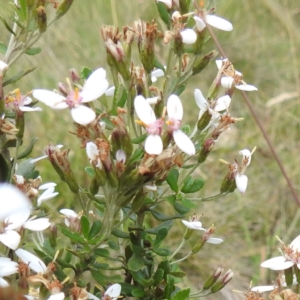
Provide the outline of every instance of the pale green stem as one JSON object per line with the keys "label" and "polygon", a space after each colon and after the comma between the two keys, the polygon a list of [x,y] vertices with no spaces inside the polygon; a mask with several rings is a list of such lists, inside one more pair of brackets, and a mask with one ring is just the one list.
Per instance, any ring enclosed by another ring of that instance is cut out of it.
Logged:
{"label": "pale green stem", "polygon": [[10,182],[12,183],[13,181],[12,177],[14,174],[17,162],[18,155],[20,144],[21,146],[21,139],[17,138],[16,145],[15,158],[14,158],[12,167],[10,177]]}
{"label": "pale green stem", "polygon": [[82,194],[78,191],[76,194],[77,197],[79,201],[81,207],[85,215],[88,216],[88,211],[87,211],[82,198],[81,195]]}
{"label": "pale green stem", "polygon": [[193,252],[189,252],[186,256],[176,261],[170,263],[170,265],[181,262],[182,261],[183,261],[189,257],[193,254]]}
{"label": "pale green stem", "polygon": [[169,260],[171,260],[181,249],[183,247],[185,243],[185,239],[182,239],[181,243],[171,256],[170,255]]}
{"label": "pale green stem", "polygon": [[187,198],[187,200],[195,201],[199,201],[206,202],[215,200],[224,196],[228,194],[229,193],[221,193],[217,194],[213,196],[208,197],[196,198]]}
{"label": "pale green stem", "polygon": [[115,0],[112,0],[110,1],[111,5],[111,9],[113,21],[114,26],[118,27],[118,20],[117,16],[116,7]]}

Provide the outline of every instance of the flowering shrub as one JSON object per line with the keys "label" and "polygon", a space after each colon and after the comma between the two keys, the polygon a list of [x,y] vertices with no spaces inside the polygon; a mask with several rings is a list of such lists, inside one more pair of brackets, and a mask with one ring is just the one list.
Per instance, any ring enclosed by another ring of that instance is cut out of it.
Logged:
{"label": "flowering shrub", "polygon": [[[218,292],[233,278],[233,271],[218,267],[209,278],[202,278],[203,286],[198,290],[182,287],[181,279],[186,274],[180,270],[180,264],[189,257],[201,251],[206,243],[218,245],[224,240],[213,236],[217,228],[213,224],[206,229],[190,209],[195,207],[187,195],[198,192],[204,188],[204,179],[195,176],[194,171],[207,159],[220,135],[241,119],[232,117],[229,111],[234,91],[256,91],[254,86],[247,84],[228,58],[216,59],[216,75],[206,96],[197,88],[194,92],[196,103],[200,110],[196,124],[183,124],[184,108],[182,104],[189,79],[199,74],[219,55],[214,49],[202,55],[206,45],[209,25],[228,32],[233,29],[231,23],[215,15],[214,11],[201,8],[187,0],[173,1],[157,1],[156,6],[165,27],[159,28],[158,23],[138,20],[120,30],[112,26],[103,26],[100,31],[107,54],[107,66],[83,69],[79,73],[72,68],[67,84],[59,83],[58,90],[50,91],[36,83],[36,88],[23,95],[19,89],[9,90],[9,86],[28,74],[28,70],[7,79],[7,71],[23,54],[39,54],[40,49],[32,47],[44,33],[70,9],[73,1],[67,0],[59,1],[22,0],[14,2],[13,27],[7,21],[3,22],[12,34],[9,43],[3,47],[4,56],[0,63],[0,198],[3,204],[0,211],[1,231],[0,287],[11,286],[30,299],[113,299],[134,297],[138,299],[184,299],[202,297]],[[39,101],[56,111],[69,108],[74,122],[70,128],[86,150],[87,158],[83,165],[70,163],[68,145],[47,145],[44,150],[45,156],[35,159],[28,158],[35,145],[36,139],[24,146],[25,114],[42,110],[36,106]],[[248,181],[245,172],[250,163],[254,150],[241,149],[242,162],[228,163],[229,169],[216,195],[203,197],[202,202],[218,199],[236,190],[245,194]],[[71,206],[59,209],[65,222],[54,221],[48,201],[59,196],[54,187],[63,181],[68,185],[69,191],[78,201]],[[47,158],[61,179],[56,183],[42,184],[42,178],[36,168],[37,161]],[[175,219],[181,219],[186,230],[179,246],[174,250],[164,246]],[[163,44],[168,53],[168,61],[162,62],[156,52],[156,44]],[[85,169],[88,185],[84,186],[73,170],[80,168]],[[136,42],[140,61],[135,63],[130,55]],[[195,244],[189,245],[191,235],[202,235]],[[294,258],[287,264],[289,268],[296,263]],[[165,206],[173,207],[171,212],[166,213]],[[10,155],[9,148],[14,148],[14,155]]]}

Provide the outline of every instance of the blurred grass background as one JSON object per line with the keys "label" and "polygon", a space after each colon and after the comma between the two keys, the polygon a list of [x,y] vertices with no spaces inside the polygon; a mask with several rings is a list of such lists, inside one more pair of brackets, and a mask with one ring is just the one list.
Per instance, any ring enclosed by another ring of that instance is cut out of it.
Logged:
{"label": "blurred grass background", "polygon": [[[196,173],[206,178],[206,185],[199,196],[209,196],[218,191],[223,178],[227,171],[227,166],[220,163],[219,158],[232,162],[235,158],[240,160],[238,153],[240,149],[258,147],[247,173],[249,182],[247,191],[243,196],[237,191],[220,200],[206,203],[197,203],[198,207],[193,212],[204,215],[201,220],[206,228],[215,223],[218,229],[216,235],[224,238],[225,242],[220,245],[206,245],[198,255],[190,258],[184,269],[189,275],[187,282],[192,282],[195,287],[200,287],[202,276],[211,273],[219,266],[233,269],[235,276],[226,289],[217,295],[213,295],[210,299],[242,299],[241,294],[232,293],[232,289],[247,290],[250,282],[261,285],[274,282],[276,275],[260,268],[260,262],[272,255],[277,256],[279,244],[275,239],[275,234],[288,244],[300,233],[300,212],[274,159],[240,93],[236,90],[231,107],[231,116],[245,118],[223,135],[209,158]],[[300,109],[299,105],[300,79],[299,65],[300,57],[300,6],[297,0],[264,0],[244,1],[229,0],[225,1],[206,1],[206,7],[216,7],[217,14],[231,21],[234,27],[233,33],[214,31],[235,68],[243,73],[245,81],[258,87],[259,92],[248,93],[252,103],[287,171],[298,194],[300,186]],[[88,66],[94,69],[106,65],[106,56],[104,46],[100,38],[99,29],[102,24],[114,24],[109,0],[75,1],[68,14],[50,28],[38,44],[43,47],[43,52],[35,57],[24,56],[14,68],[20,69],[37,66],[37,70],[15,85],[25,93],[34,88],[42,88],[53,89],[59,80],[63,82],[68,75],[68,70],[73,67],[80,70],[82,66]],[[66,111],[55,112],[48,108],[44,107],[43,113],[27,114],[28,122],[27,139],[38,135],[40,139],[32,157],[40,156],[43,149],[50,141],[55,144],[61,143],[71,149],[70,154],[71,160],[75,165],[74,171],[83,183],[87,178],[83,171],[76,169],[76,162],[84,160],[89,164],[77,138],[67,132],[72,131],[70,114]],[[119,26],[130,24],[138,18],[149,21],[157,17],[154,0],[116,0]],[[193,95],[194,88],[200,88],[205,96],[216,73],[216,66],[212,63],[205,71],[191,80],[181,98],[185,105],[185,122],[195,121],[199,113]],[[71,203],[67,186],[61,182],[58,188],[62,196],[55,198],[52,202],[55,207],[65,207]],[[37,164],[45,181],[58,181],[58,177],[51,169],[50,162],[42,161]],[[182,237],[178,232],[172,236],[169,247],[176,247]],[[2,31],[0,37],[2,41],[8,40],[6,33]],[[205,52],[211,51],[212,43],[208,43]],[[179,220],[177,230],[183,230]]]}

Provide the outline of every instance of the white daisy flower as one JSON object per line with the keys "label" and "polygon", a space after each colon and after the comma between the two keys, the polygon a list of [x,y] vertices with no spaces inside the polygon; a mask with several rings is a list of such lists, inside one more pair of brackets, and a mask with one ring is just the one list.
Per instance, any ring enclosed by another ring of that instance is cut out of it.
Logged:
{"label": "white daisy flower", "polygon": [[180,150],[189,155],[195,155],[196,151],[195,147],[193,143],[190,139],[183,131],[179,129],[180,127],[183,115],[183,109],[182,104],[178,96],[176,95],[172,95],[168,98],[167,105],[167,111],[169,119],[167,123],[169,127],[168,131],[172,132],[173,138],[176,144]]}
{"label": "white daisy flower", "polygon": [[103,95],[107,89],[109,84],[106,78],[106,72],[103,68],[99,68],[92,73],[86,81],[81,91],[76,88],[66,97],[54,92],[48,90],[38,89],[33,90],[33,96],[38,100],[42,102],[53,109],[61,109],[70,108],[72,117],[75,122],[82,125],[86,125],[92,122],[96,117],[95,113],[92,109],[82,104],[93,101]]}

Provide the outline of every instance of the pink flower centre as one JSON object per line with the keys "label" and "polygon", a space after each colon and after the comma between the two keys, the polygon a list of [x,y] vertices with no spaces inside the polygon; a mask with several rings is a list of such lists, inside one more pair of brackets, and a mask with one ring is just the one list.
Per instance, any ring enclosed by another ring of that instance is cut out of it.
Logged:
{"label": "pink flower centre", "polygon": [[179,129],[181,125],[181,120],[173,119],[175,118],[170,118],[167,123],[169,126],[169,130],[171,131],[175,131]]}
{"label": "pink flower centre", "polygon": [[295,250],[289,247],[288,246],[285,250],[286,258],[287,260],[291,260],[295,264],[299,264],[300,262],[300,252],[297,250]]}
{"label": "pink flower centre", "polygon": [[70,92],[70,93],[66,98],[65,100],[66,104],[70,107],[68,108],[73,108],[77,106],[82,102],[82,97],[81,97],[77,88],[75,88],[75,90]]}
{"label": "pink flower centre", "polygon": [[146,129],[149,134],[152,135],[161,135],[163,123],[163,120],[159,119],[158,118],[155,122],[148,124],[147,125]]}

